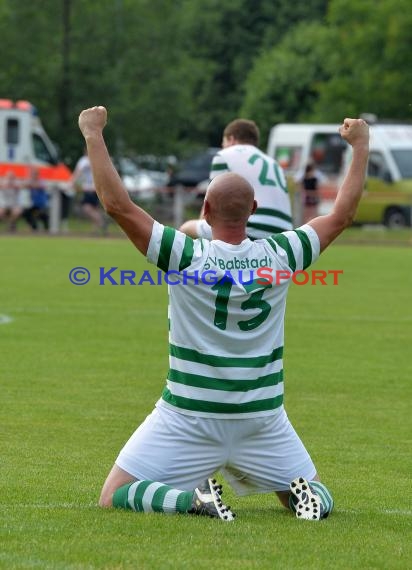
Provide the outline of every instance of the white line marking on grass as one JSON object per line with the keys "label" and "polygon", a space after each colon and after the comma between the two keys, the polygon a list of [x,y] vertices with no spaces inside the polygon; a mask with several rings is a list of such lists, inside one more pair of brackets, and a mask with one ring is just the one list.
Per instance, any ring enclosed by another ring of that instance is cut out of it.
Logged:
{"label": "white line marking on grass", "polygon": [[386,514],[392,514],[397,515],[412,516],[412,511],[410,510],[389,509],[388,509],[382,509],[382,512]]}
{"label": "white line marking on grass", "polygon": [[412,510],[390,509],[369,509],[365,510],[359,509],[343,509],[337,508],[336,511],[340,513],[355,514],[369,513],[371,512],[377,514],[397,515],[406,516],[412,516]]}
{"label": "white line marking on grass", "polygon": [[7,324],[11,323],[14,319],[13,318],[9,316],[4,314],[0,314],[0,325],[5,324]]}
{"label": "white line marking on grass", "polygon": [[97,503],[84,504],[66,503],[53,503],[49,504],[45,503],[44,504],[38,503],[25,503],[21,504],[17,503],[2,504],[0,503],[0,508],[18,508],[51,509],[96,509],[100,508]]}
{"label": "white line marking on grass", "polygon": [[361,316],[357,315],[341,315],[329,316],[317,315],[315,319],[313,316],[297,315],[288,315],[290,320],[308,321],[315,322],[313,321],[326,322],[346,322],[379,323],[408,323],[412,322],[412,317],[407,316],[401,317],[372,316],[364,315]]}
{"label": "white line marking on grass", "polygon": [[[46,307],[12,307],[10,310],[15,313],[38,314],[42,314],[47,313],[57,315],[90,315],[101,314],[103,310],[101,306],[96,306],[96,308],[72,307],[66,305],[65,307],[58,307],[54,308]],[[372,323],[412,323],[412,317],[407,316],[401,317],[370,316],[348,315],[323,316],[317,315],[315,320],[319,322],[357,322],[365,324]],[[146,309],[138,307],[138,308],[127,310],[127,315],[137,315],[142,316],[144,315],[165,314],[163,307]],[[314,317],[301,315],[289,315],[289,320],[314,322]],[[105,310],[124,310],[122,306],[113,305],[111,306],[105,306]]]}
{"label": "white line marking on grass", "polygon": [[[37,307],[13,307],[8,309],[14,313],[33,314],[67,315],[89,315],[102,314],[103,308],[99,306],[95,308],[80,308],[67,306],[63,308]],[[141,309],[139,308],[127,310],[127,315],[151,315],[158,314],[164,315],[165,313],[163,307],[159,308]],[[115,305],[111,306],[105,306],[105,311],[110,310],[124,310],[122,306]]]}
{"label": "white line marking on grass", "polygon": [[[84,504],[72,503],[22,503],[2,504],[0,503],[1,508],[15,508],[52,509],[80,509],[84,510],[91,509],[97,509],[101,510],[97,503]],[[412,516],[412,510],[390,509],[346,509],[336,508],[336,513],[354,514],[356,515],[373,513],[399,516]]]}

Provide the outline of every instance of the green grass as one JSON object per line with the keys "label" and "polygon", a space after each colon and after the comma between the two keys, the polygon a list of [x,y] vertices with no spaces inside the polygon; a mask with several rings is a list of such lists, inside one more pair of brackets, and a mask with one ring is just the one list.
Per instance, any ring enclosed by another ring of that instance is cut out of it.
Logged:
{"label": "green grass", "polygon": [[[286,329],[286,407],[294,425],[312,455],[321,476],[333,492],[337,509],[327,521],[316,523],[299,521],[281,508],[272,494],[237,499],[227,486],[224,496],[239,516],[233,524],[187,516],[144,515],[129,512],[100,510],[96,505],[102,483],[124,441],[150,411],[161,392],[167,368],[167,303],[165,286],[98,286],[98,267],[115,266],[140,272],[149,266],[125,239],[102,240],[65,238],[3,237],[0,241],[0,312],[14,320],[0,326],[1,445],[0,474],[0,568],[11,569],[254,569],[404,569],[412,567],[410,479],[411,473],[411,341],[412,337],[411,284],[412,248],[337,245],[324,253],[316,268],[345,270],[337,286],[293,286],[289,295]],[[76,287],[69,282],[68,273],[73,266],[86,266],[93,274],[89,284]]]}
{"label": "green grass", "polygon": [[[387,245],[412,246],[412,228],[389,229],[380,225],[366,225],[362,226],[354,226],[348,229],[338,238],[337,243],[342,244],[371,245]],[[79,204],[77,203],[67,223],[67,228],[61,227],[61,234],[64,235],[65,230],[71,237],[94,237],[96,231],[92,223],[81,213]],[[173,198],[162,197],[152,202],[147,202],[140,204],[156,219],[165,224],[174,224]],[[192,202],[188,201],[185,206],[183,216],[185,220],[199,218],[201,202],[197,201]],[[124,236],[123,231],[108,217],[107,236],[113,238]],[[33,234],[31,229],[22,218],[18,223],[17,232],[19,236],[31,237]],[[7,233],[7,224],[0,221],[0,236]],[[45,235],[45,231],[40,226],[38,235]]]}
{"label": "green grass", "polygon": [[389,229],[379,225],[364,225],[366,226],[351,227],[338,237],[338,243],[353,244],[376,245],[397,245],[412,246],[412,228]]}

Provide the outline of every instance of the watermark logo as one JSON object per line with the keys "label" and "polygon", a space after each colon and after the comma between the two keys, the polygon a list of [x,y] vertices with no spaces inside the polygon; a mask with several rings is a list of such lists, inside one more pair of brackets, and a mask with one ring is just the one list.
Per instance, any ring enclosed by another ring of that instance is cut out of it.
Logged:
{"label": "watermark logo", "polygon": [[87,284],[90,280],[91,276],[90,272],[87,268],[78,266],[72,269],[69,273],[69,279],[73,285],[83,285]]}
{"label": "watermark logo", "polygon": [[[159,285],[166,284],[170,286],[179,285],[200,285],[213,286],[225,280],[245,286],[253,284],[264,286],[280,286],[291,280],[297,286],[306,285],[339,285],[339,275],[343,274],[343,270],[300,270],[293,272],[286,270],[275,270],[270,267],[260,267],[255,270],[250,269],[245,271],[217,270],[208,269],[202,272],[198,271],[189,272],[185,271],[170,270],[166,272],[159,270],[151,272],[146,270],[139,274],[132,270],[119,269],[118,267],[99,267],[99,285],[123,286],[128,285],[136,286],[147,285]],[[91,277],[90,271],[84,267],[74,267],[69,274],[69,280],[75,285],[85,285],[90,281]]]}

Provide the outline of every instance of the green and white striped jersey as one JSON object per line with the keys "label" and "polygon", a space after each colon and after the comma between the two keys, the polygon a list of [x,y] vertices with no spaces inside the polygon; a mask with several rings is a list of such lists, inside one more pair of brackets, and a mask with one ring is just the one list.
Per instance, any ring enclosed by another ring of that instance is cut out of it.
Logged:
{"label": "green and white striped jersey", "polygon": [[283,171],[276,161],[252,145],[238,144],[221,149],[213,158],[210,175],[211,180],[219,174],[227,172],[234,172],[245,178],[254,189],[258,206],[256,212],[249,219],[247,225],[247,235],[253,239],[267,237],[272,234],[292,229],[292,220],[290,200],[287,190],[287,184]]}
{"label": "green and white striped jersey", "polygon": [[[253,417],[273,414],[283,404],[283,362],[284,320],[287,292],[293,272],[306,269],[319,256],[319,239],[313,228],[307,225],[257,241],[246,239],[237,246],[218,240],[193,239],[178,231],[155,222],[147,254],[148,261],[155,264],[168,275],[169,282],[177,282],[169,287],[169,369],[166,387],[157,405],[171,407],[185,414],[225,418]],[[282,275],[277,285],[277,275]]]}

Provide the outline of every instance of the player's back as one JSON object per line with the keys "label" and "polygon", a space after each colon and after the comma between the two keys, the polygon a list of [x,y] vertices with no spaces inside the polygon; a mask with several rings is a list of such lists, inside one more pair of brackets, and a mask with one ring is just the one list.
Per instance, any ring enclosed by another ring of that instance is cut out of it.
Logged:
{"label": "player's back", "polygon": [[279,232],[292,229],[292,221],[291,208],[286,179],[282,170],[278,163],[255,146],[246,144],[236,144],[220,150],[213,159],[210,178],[213,178],[223,172],[234,172],[245,178],[254,188],[255,196],[258,206],[256,212],[249,219],[247,226],[248,235],[253,239],[257,239]]}
{"label": "player's back", "polygon": [[162,402],[188,414],[202,414],[215,417],[239,417],[272,414],[283,403],[283,356],[284,318],[287,291],[293,271],[305,269],[319,255],[319,241],[315,232],[310,226],[256,241],[245,239],[239,244],[232,244],[217,240],[194,240],[172,228],[167,228],[155,222],[148,251],[148,259],[169,275],[169,372]]}
{"label": "player's back", "polygon": [[237,246],[217,240],[203,240],[203,255],[182,272],[181,283],[169,287],[170,303],[170,342],[191,347],[201,352],[229,356],[254,356],[270,352],[277,343],[283,344],[283,317],[288,281],[284,279],[278,286],[274,286],[274,276],[285,267],[267,242],[246,239]]}

